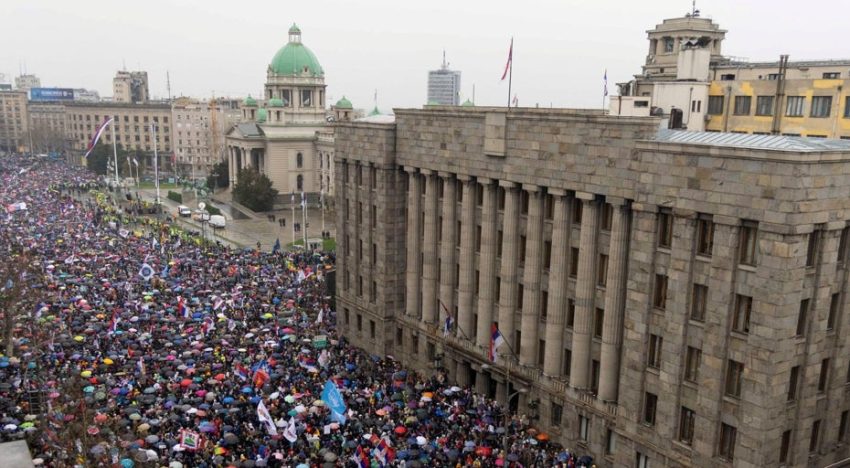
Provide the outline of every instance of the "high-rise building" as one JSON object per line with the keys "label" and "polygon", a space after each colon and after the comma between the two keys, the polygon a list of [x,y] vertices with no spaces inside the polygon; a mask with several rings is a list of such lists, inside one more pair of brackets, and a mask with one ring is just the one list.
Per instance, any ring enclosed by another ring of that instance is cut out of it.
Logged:
{"label": "high-rise building", "polygon": [[[357,122],[336,124],[337,325],[350,342],[378,355],[388,354],[425,373],[441,367],[460,385],[470,385],[527,415],[551,440],[595,457],[599,466],[825,466],[848,457],[850,330],[847,275],[850,270],[850,208],[845,191],[850,182],[850,141],[658,130],[659,118],[612,117],[588,111],[429,106],[423,110],[395,109],[395,123]],[[490,354],[494,324],[507,342]]]}
{"label": "high-rise building", "polygon": [[240,112],[237,101],[230,99],[218,99],[207,101],[188,98],[177,98],[172,105],[173,144],[177,167],[185,176],[205,177],[214,165],[225,159],[225,133],[240,120]]}
{"label": "high-rise building", "polygon": [[0,152],[21,152],[28,151],[29,145],[28,133],[29,131],[29,115],[27,105],[27,92],[20,90],[0,90]]}
{"label": "high-rise building", "polygon": [[15,85],[16,89],[21,90],[28,90],[32,88],[36,88],[41,87],[41,83],[40,78],[33,74],[21,74],[15,78]]}
{"label": "high-rise building", "polygon": [[443,61],[440,69],[429,71],[428,78],[428,104],[435,105],[459,105],[460,101],[461,71],[449,70],[444,51],[443,56]]}
{"label": "high-rise building", "polygon": [[113,102],[120,103],[144,103],[150,100],[148,86],[148,76],[146,71],[136,71],[130,72],[122,70],[117,72],[113,80]]}

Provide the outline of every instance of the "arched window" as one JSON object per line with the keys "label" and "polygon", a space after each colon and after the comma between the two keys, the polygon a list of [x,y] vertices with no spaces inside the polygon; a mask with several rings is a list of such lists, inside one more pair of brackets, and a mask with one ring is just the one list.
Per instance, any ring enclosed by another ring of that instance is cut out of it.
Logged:
{"label": "arched window", "polygon": [[303,164],[303,156],[301,152],[297,153],[296,162],[297,168],[302,168]]}
{"label": "arched window", "polygon": [[300,173],[297,177],[297,190],[299,191],[303,191],[303,175],[300,175]]}

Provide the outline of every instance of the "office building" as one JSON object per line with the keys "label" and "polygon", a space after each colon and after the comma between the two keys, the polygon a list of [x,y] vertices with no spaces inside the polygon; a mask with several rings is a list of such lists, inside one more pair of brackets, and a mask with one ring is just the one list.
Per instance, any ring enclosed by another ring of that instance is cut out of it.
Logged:
{"label": "office building", "polygon": [[148,84],[148,76],[146,71],[135,71],[131,72],[124,70],[117,72],[113,80],[113,97],[112,101],[116,103],[146,103],[150,98]]}
{"label": "office building", "polygon": [[[850,141],[659,130],[659,119],[608,116],[590,111],[429,106],[424,109],[395,109],[395,123],[353,122],[336,124],[337,323],[347,339],[377,355],[389,354],[423,372],[445,367],[451,379],[504,401],[532,419],[537,428],[575,452],[593,454],[599,466],[823,466],[848,457],[849,380],[847,278],[850,273],[850,205],[845,191],[850,182]],[[494,322],[505,339],[495,364],[487,356]],[[444,336],[444,323],[449,313],[455,323]]]}
{"label": "office building", "polygon": [[176,163],[181,174],[187,177],[201,178],[207,175],[214,165],[225,160],[225,134],[231,126],[239,121],[241,115],[237,101],[229,99],[215,99],[206,101],[183,97],[176,99],[172,106],[173,143]]}
{"label": "office building", "polygon": [[444,51],[441,69],[429,71],[428,78],[428,92],[427,103],[433,105],[460,105],[461,71],[450,70],[446,61]]}
{"label": "office building", "polygon": [[15,88],[19,90],[27,91],[32,88],[37,88],[41,87],[41,82],[39,77],[33,74],[21,74],[15,78]]}
{"label": "office building", "polygon": [[27,105],[27,92],[18,90],[0,90],[0,152],[22,152],[29,151],[29,115]]}
{"label": "office building", "polygon": [[38,154],[64,151],[70,142],[66,135],[66,116],[64,103],[60,101],[28,101],[28,108],[32,137],[33,152]]}

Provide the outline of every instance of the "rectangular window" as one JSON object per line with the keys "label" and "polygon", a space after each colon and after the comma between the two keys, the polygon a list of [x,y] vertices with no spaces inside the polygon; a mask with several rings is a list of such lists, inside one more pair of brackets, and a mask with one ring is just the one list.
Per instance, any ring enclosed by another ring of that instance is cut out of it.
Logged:
{"label": "rectangular window", "polygon": [[800,337],[804,335],[805,333],[807,321],[807,316],[809,305],[810,299],[805,299],[801,301],[798,314],[798,318],[796,328],[796,336]]}
{"label": "rectangular window", "polygon": [[848,411],[846,410],[841,413],[837,439],[839,442],[843,442],[846,436],[847,431],[848,415]]}
{"label": "rectangular window", "polygon": [[563,405],[552,403],[550,426],[557,427],[561,425],[563,410]]}
{"label": "rectangular window", "polygon": [[501,257],[502,253],[503,245],[503,231],[499,230],[498,232],[497,230],[497,237],[496,241],[497,243],[496,248],[497,246],[497,257]]}
{"label": "rectangular window", "polygon": [[524,287],[521,283],[517,285],[517,290],[516,299],[517,309],[521,310],[523,306],[524,298]]}
{"label": "rectangular window", "polygon": [[361,314],[357,314],[357,330],[358,332],[362,331],[362,316]]}
{"label": "rectangular window", "polygon": [[750,221],[745,221],[741,228],[741,236],[739,254],[739,263],[747,265],[755,265],[756,259],[757,223]]}
{"label": "rectangular window", "polygon": [[597,285],[601,287],[605,287],[607,283],[608,258],[609,259],[608,255],[600,254],[598,263],[597,272]]}
{"label": "rectangular window", "polygon": [[551,266],[551,261],[552,241],[545,241],[543,245],[543,267],[545,270],[549,270]]}
{"label": "rectangular window", "polygon": [[640,452],[636,452],[636,462],[635,464],[636,468],[650,468],[650,460],[648,456]]}
{"label": "rectangular window", "polygon": [[646,391],[644,402],[643,423],[651,426],[655,424],[656,411],[657,407],[657,395],[647,392]]}
{"label": "rectangular window", "polygon": [[829,312],[827,323],[827,330],[834,330],[835,326],[836,319],[839,311],[841,299],[841,293],[834,293],[831,297],[830,303]]}
{"label": "rectangular window", "polygon": [[601,339],[603,334],[604,324],[604,309],[600,308],[595,308],[594,327],[594,337]]}
{"label": "rectangular window", "polygon": [[845,98],[844,117],[846,118],[850,118],[850,96],[846,96]]}
{"label": "rectangular window", "polygon": [[685,371],[684,379],[690,382],[697,383],[699,370],[701,359],[701,351],[700,349],[688,346],[686,354]]}
{"label": "rectangular window", "polygon": [[301,107],[311,107],[312,103],[312,91],[310,90],[301,90]]}
{"label": "rectangular window", "polygon": [[825,72],[821,75],[823,79],[840,79],[840,72]]}
{"label": "rectangular window", "polygon": [[673,220],[672,213],[666,210],[662,210],[658,216],[658,247],[670,248],[672,243]]}
{"label": "rectangular window", "polygon": [[653,334],[651,334],[649,338],[649,345],[647,363],[648,367],[657,369],[660,368],[661,360],[661,355],[663,340],[661,336]]}
{"label": "rectangular window", "polygon": [[693,284],[693,292],[691,308],[691,319],[701,322],[705,320],[705,315],[707,303],[708,291],[707,286],[699,284]]}
{"label": "rectangular window", "polygon": [[752,297],[736,294],[732,330],[742,333],[749,333],[750,318],[752,307]]}
{"label": "rectangular window", "polygon": [[528,191],[522,190],[520,193],[520,214],[527,215],[529,211],[529,205],[530,197]]}
{"label": "rectangular window", "polygon": [[656,274],[655,277],[655,281],[653,299],[653,307],[660,309],[665,309],[666,305],[667,293],[667,285],[668,279],[666,275]]}
{"label": "rectangular window", "polygon": [[572,205],[573,206],[572,221],[573,224],[581,224],[582,220],[583,208],[583,201],[580,199],[574,199]]}
{"label": "rectangular window", "polygon": [[498,210],[502,212],[505,208],[506,197],[506,193],[505,188],[500,186],[497,190],[497,196]]}
{"label": "rectangular window", "polygon": [[580,415],[579,418],[579,436],[580,440],[587,442],[589,433],[589,420],[587,417]]}
{"label": "rectangular window", "polygon": [[773,115],[773,108],[774,96],[758,96],[756,104],[756,115],[764,116],[768,116]]}
{"label": "rectangular window", "polygon": [[563,374],[568,380],[571,372],[571,349],[565,349],[564,352],[563,370]]}
{"label": "rectangular window", "polygon": [[403,330],[401,327],[397,327],[399,328],[396,328],[396,333],[395,338],[396,344],[400,349],[403,345]]}
{"label": "rectangular window", "polygon": [[519,258],[518,262],[520,267],[524,265],[526,257],[526,251],[527,239],[525,235],[520,235],[519,240],[519,244],[518,248]]}
{"label": "rectangular window", "polygon": [[820,419],[813,422],[812,426],[810,439],[809,452],[814,452],[818,449],[819,443],[819,431],[821,423]]}
{"label": "rectangular window", "polygon": [[712,256],[713,245],[714,225],[711,215],[703,215],[701,214],[697,221],[697,254],[704,256]]}
{"label": "rectangular window", "polygon": [[613,223],[613,206],[607,203],[603,203],[601,206],[602,215],[601,224],[601,229],[604,231],[611,231]]}
{"label": "rectangular window", "polygon": [[782,433],[781,446],[779,456],[779,463],[786,463],[788,460],[791,438],[791,430],[787,430]]}
{"label": "rectangular window", "polygon": [[545,340],[541,339],[539,340],[538,341],[538,354],[537,358],[538,362],[538,366],[542,368],[544,364],[545,354],[545,347],[546,343]]}
{"label": "rectangular window", "polygon": [[692,444],[693,440],[695,421],[695,415],[694,411],[686,407],[682,406],[680,410],[680,415],[678,436],[678,440],[688,445]]}
{"label": "rectangular window", "polygon": [[839,265],[843,265],[846,261],[848,249],[848,243],[850,240],[850,227],[845,227],[842,231],[840,237],[839,245],[837,253],[837,261]]}
{"label": "rectangular window", "polygon": [[482,228],[479,224],[479,226],[476,226],[475,243],[475,252],[480,253],[481,248],[482,232]]}
{"label": "rectangular window", "polygon": [[734,107],[734,115],[750,115],[751,100],[751,96],[735,96]]}
{"label": "rectangular window", "polygon": [[579,249],[573,246],[570,250],[570,277],[576,278],[578,271],[579,253]]}
{"label": "rectangular window", "polygon": [[742,380],[743,370],[744,368],[742,363],[728,359],[725,386],[725,395],[738,398],[741,396]]}
{"label": "rectangular window", "polygon": [[829,373],[830,359],[827,358],[822,360],[818,383],[818,392],[825,392],[827,388],[828,384]]}
{"label": "rectangular window", "polygon": [[616,447],[616,433],[610,427],[606,431],[606,442],[605,455],[611,455],[615,453]]}
{"label": "rectangular window", "polygon": [[789,384],[787,394],[787,401],[790,402],[796,401],[799,383],[799,376],[800,366],[795,366],[791,368],[789,379]]}
{"label": "rectangular window", "polygon": [[724,106],[724,96],[709,96],[708,105],[708,115],[722,115]]}
{"label": "rectangular window", "polygon": [[600,360],[591,360],[591,384],[590,391],[591,389],[591,394],[596,395],[598,394],[599,383],[600,373]]}
{"label": "rectangular window", "polygon": [[544,216],[546,220],[552,220],[554,217],[554,205],[555,207],[554,196],[551,194],[547,194],[544,199]]}
{"label": "rectangular window", "polygon": [[568,298],[567,302],[566,321],[566,327],[570,329],[574,327],[575,315],[575,302],[573,298]]}
{"label": "rectangular window", "polygon": [[722,423],[721,426],[721,431],[718,451],[718,455],[724,460],[731,461],[734,459],[734,453],[737,431],[735,427]]}
{"label": "rectangular window", "polygon": [[348,308],[344,308],[344,320],[346,325],[349,325],[350,323],[350,313]]}
{"label": "rectangular window", "polygon": [[370,328],[370,338],[374,340],[376,337],[376,324],[374,320],[370,320],[369,322]]}
{"label": "rectangular window", "polygon": [[786,102],[786,111],[785,115],[789,117],[802,117],[804,113],[805,100],[805,96],[788,96]]}
{"label": "rectangular window", "polygon": [[807,257],[806,262],[806,267],[814,267],[817,259],[817,253],[818,253],[821,235],[821,230],[815,230],[808,235]]}
{"label": "rectangular window", "polygon": [[663,40],[664,53],[672,53],[674,50],[675,39],[672,37],[665,37],[661,40]]}
{"label": "rectangular window", "polygon": [[812,100],[811,110],[810,117],[821,118],[829,117],[831,109],[832,101],[832,96],[813,96]]}
{"label": "rectangular window", "polygon": [[541,291],[540,308],[539,320],[542,322],[546,322],[548,317],[548,291]]}

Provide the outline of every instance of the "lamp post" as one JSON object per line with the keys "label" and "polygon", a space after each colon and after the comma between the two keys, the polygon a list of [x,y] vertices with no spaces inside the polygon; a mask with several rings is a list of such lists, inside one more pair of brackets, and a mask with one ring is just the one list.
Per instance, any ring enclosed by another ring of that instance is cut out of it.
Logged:
{"label": "lamp post", "polygon": [[[529,389],[523,388],[519,388],[512,392],[510,391],[512,386],[511,379],[511,365],[512,361],[506,358],[505,363],[504,372],[506,391],[505,389],[506,396],[503,423],[504,432],[502,438],[502,444],[506,465],[509,448],[508,443],[508,429],[510,414],[510,403],[513,398],[518,396],[518,395],[527,393]],[[485,363],[480,366],[483,370],[494,369],[496,367]]]}

